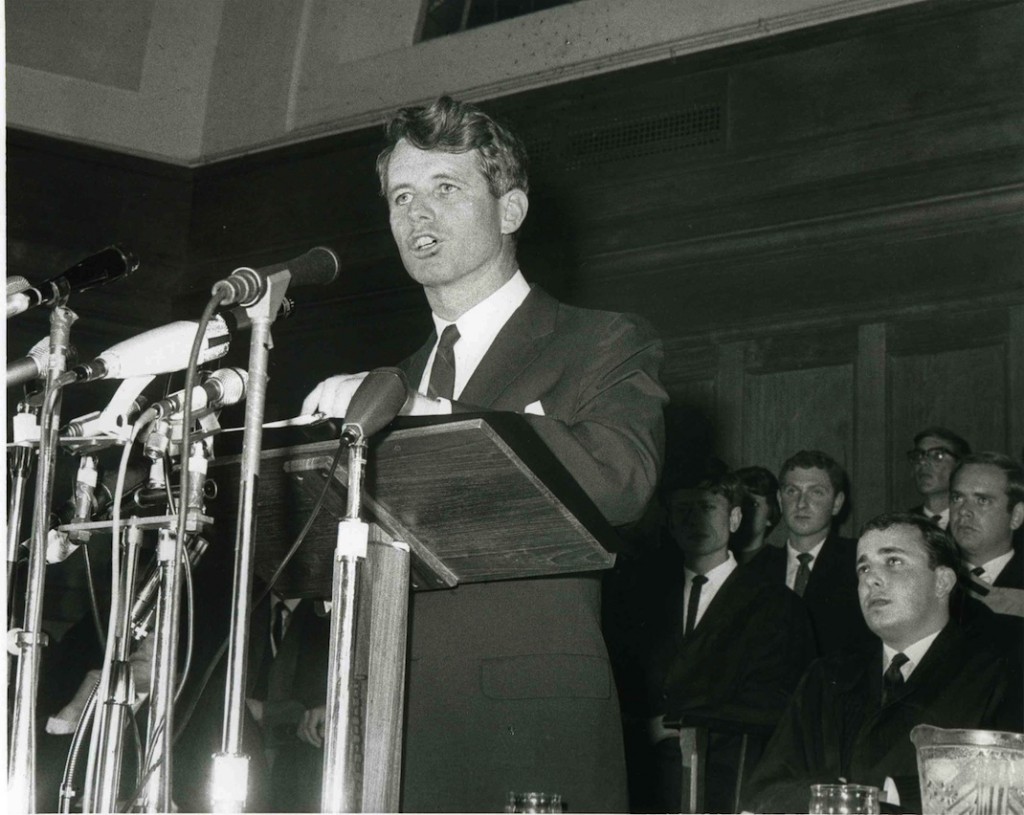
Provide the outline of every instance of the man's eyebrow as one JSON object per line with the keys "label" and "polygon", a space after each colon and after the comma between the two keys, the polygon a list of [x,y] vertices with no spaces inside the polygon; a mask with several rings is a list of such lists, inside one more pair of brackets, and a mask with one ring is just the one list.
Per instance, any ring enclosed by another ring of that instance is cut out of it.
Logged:
{"label": "man's eyebrow", "polygon": [[[896,553],[901,554],[908,554],[909,550],[899,546],[888,546],[880,548],[876,554],[883,555]],[[865,553],[858,556],[857,561],[858,563],[867,559],[868,555]]]}

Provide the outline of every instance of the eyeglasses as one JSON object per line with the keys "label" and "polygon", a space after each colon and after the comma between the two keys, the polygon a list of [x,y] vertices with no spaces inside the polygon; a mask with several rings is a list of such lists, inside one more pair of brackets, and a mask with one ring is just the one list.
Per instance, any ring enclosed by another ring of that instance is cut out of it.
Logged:
{"label": "eyeglasses", "polygon": [[953,452],[946,448],[940,447],[934,447],[926,449],[914,449],[907,452],[906,455],[908,461],[913,464],[919,464],[928,459],[936,463],[941,463],[949,459],[954,459],[958,458]]}

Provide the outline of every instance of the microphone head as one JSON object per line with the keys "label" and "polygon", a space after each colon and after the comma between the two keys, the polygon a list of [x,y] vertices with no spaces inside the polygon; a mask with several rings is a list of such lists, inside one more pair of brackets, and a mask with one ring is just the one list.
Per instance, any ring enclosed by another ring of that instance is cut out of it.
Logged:
{"label": "microphone head", "polygon": [[332,283],[337,279],[340,268],[340,262],[336,253],[328,247],[318,246],[291,261],[287,268],[292,273],[293,285],[324,285]]}
{"label": "microphone head", "polygon": [[219,406],[230,406],[238,403],[245,397],[248,375],[246,370],[236,367],[217,369],[206,382],[216,382],[219,386],[220,394],[216,401]]}
{"label": "microphone head", "polygon": [[119,245],[112,245],[84,259],[66,271],[61,277],[65,277],[72,291],[83,292],[128,275],[139,267],[139,261],[132,251]]}
{"label": "microphone head", "polygon": [[20,293],[32,287],[30,283],[25,277],[18,275],[7,277],[7,289],[6,293],[8,296]]}
{"label": "microphone head", "polygon": [[403,407],[408,397],[408,385],[404,372],[395,367],[385,367],[370,371],[355,392],[349,404],[342,430],[343,435],[351,441],[356,441],[367,438],[382,429],[396,417]]}

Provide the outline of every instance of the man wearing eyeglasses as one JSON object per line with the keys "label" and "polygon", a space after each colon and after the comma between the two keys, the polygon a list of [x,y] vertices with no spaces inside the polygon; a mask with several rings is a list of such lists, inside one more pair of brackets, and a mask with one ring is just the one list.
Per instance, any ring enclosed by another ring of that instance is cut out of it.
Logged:
{"label": "man wearing eyeglasses", "polygon": [[918,433],[914,439],[914,448],[907,453],[907,459],[911,463],[916,487],[923,499],[923,503],[911,509],[912,513],[925,516],[944,529],[948,528],[950,518],[949,499],[950,476],[962,458],[971,452],[969,444],[960,436],[943,427],[930,427]]}

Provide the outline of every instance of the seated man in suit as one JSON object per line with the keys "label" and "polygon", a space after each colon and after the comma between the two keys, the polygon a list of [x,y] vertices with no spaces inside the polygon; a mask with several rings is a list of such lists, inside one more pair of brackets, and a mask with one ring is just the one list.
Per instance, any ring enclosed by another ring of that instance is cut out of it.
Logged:
{"label": "seated man in suit", "polygon": [[1024,590],[1024,557],[1013,545],[1014,532],[1024,524],[1024,473],[1019,463],[1001,453],[984,452],[966,456],[955,471],[952,478],[951,501],[953,514],[951,531],[965,559],[967,568],[975,580],[990,586]]}
{"label": "seated man in suit", "polygon": [[948,529],[950,518],[949,493],[950,478],[958,463],[971,452],[969,444],[961,437],[948,429],[940,427],[929,427],[914,436],[914,448],[907,453],[907,458],[912,466],[915,485],[923,500],[922,504],[908,511],[928,517],[944,529]]}
{"label": "seated man in suit", "polygon": [[[568,307],[525,281],[516,258],[516,233],[526,217],[529,202],[525,150],[517,137],[474,106],[443,97],[427,107],[403,109],[386,128],[388,143],[378,160],[378,173],[389,208],[392,233],[407,271],[424,289],[437,331],[403,366],[413,387],[403,412],[420,415],[489,410],[520,412],[612,524],[626,524],[640,518],[657,482],[663,451],[663,406],[668,399],[658,380],[662,346],[644,322],[630,316]],[[403,790],[404,811],[501,811],[509,790],[544,790],[561,793],[570,811],[626,811],[625,767],[617,696],[600,625],[600,584],[596,575],[461,585],[451,591],[417,592],[412,603]],[[302,409],[342,417],[364,374],[331,377],[315,387]]]}
{"label": "seated man in suit", "polygon": [[767,546],[747,565],[773,582],[783,583],[803,598],[811,617],[819,655],[823,655],[872,645],[874,639],[864,622],[858,606],[855,568],[855,542],[839,536],[832,527],[846,500],[847,474],[834,459],[821,451],[800,451],[783,464],[779,474],[779,500],[788,530],[786,547]]}
{"label": "seated man in suit", "polygon": [[959,554],[948,534],[923,517],[907,513],[880,516],[866,524],[857,546],[858,599],[868,626],[882,639],[872,653],[838,654],[816,661],[804,676],[749,784],[747,806],[757,812],[798,812],[807,809],[810,784],[847,782],[873,785],[888,790],[888,802],[908,811],[921,811],[915,749],[908,736],[915,725],[923,723],[945,728],[984,728],[1019,731],[1023,726],[1020,673],[1005,656],[965,633],[950,617],[950,597],[957,585]]}
{"label": "seated man in suit", "polygon": [[781,510],[778,500],[779,485],[775,475],[762,466],[748,466],[735,471],[747,494],[747,503],[744,510],[740,528],[731,540],[730,546],[740,564],[744,564],[753,559],[767,543],[766,539],[781,519]]}
{"label": "seated man in suit", "polygon": [[[667,624],[651,672],[652,710],[663,722],[707,726],[710,736],[703,812],[733,812],[735,807],[734,794],[742,749],[748,772],[752,767],[816,649],[809,618],[800,600],[782,585],[768,581],[755,572],[739,567],[729,547],[730,536],[739,528],[745,493],[737,475],[726,474],[702,481],[695,490],[674,490],[668,497],[670,532],[683,554],[682,590],[666,596],[661,621]],[[677,731],[663,729],[658,721],[655,731],[661,737],[657,746],[663,811],[680,812],[681,755]]]}

